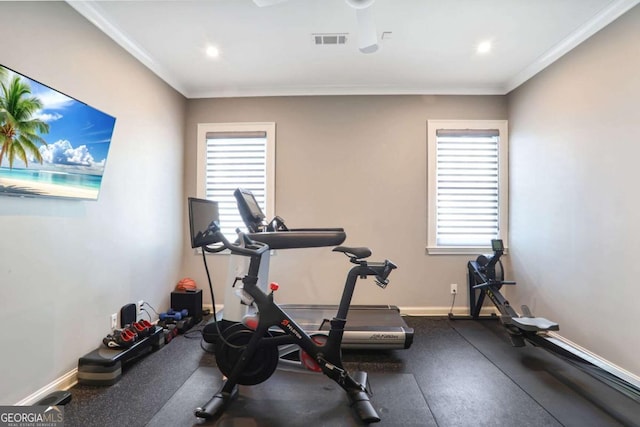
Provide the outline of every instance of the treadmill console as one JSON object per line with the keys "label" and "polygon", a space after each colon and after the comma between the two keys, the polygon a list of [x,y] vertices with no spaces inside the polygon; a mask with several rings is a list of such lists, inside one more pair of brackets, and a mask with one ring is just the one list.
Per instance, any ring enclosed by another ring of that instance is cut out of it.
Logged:
{"label": "treadmill console", "polygon": [[236,199],[239,212],[249,231],[254,232],[262,231],[264,224],[265,216],[251,191],[239,188],[234,191],[234,195]]}
{"label": "treadmill console", "polygon": [[343,228],[316,228],[290,229],[285,226],[281,218],[276,216],[270,223],[266,223],[265,216],[251,191],[246,189],[238,188],[234,192],[240,214],[249,232],[248,236],[252,239],[266,244],[272,249],[285,249],[300,248],[323,247],[340,245],[347,238]]}

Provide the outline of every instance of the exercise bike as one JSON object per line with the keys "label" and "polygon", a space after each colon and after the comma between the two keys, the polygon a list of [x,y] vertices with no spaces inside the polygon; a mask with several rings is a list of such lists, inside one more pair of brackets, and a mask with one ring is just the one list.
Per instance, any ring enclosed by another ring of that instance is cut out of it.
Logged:
{"label": "exercise bike", "polygon": [[[492,240],[493,255],[479,255],[475,261],[469,261],[467,265],[468,271],[468,287],[470,302],[470,316],[475,319],[479,319],[482,306],[486,296],[493,302],[500,314],[500,320],[507,330],[513,346],[520,347],[525,345],[525,339],[535,343],[539,344],[538,334],[547,332],[559,330],[559,325],[544,318],[534,316],[526,305],[522,305],[522,315],[519,315],[500,291],[503,285],[515,285],[516,281],[505,281],[502,263],[500,259],[504,252],[503,240]],[[497,275],[496,265],[500,265],[500,271]]]}
{"label": "exercise bike", "polygon": [[[333,251],[344,253],[354,265],[348,274],[336,316],[330,322],[331,327],[327,335],[308,335],[273,299],[278,286],[272,282],[268,294],[257,285],[262,255],[269,251],[269,245],[251,240],[246,234],[240,232],[237,243],[230,243],[221,232],[218,222],[217,203],[201,199],[189,198],[189,210],[192,248],[201,247],[204,251],[218,251],[220,246],[235,254],[250,257],[249,269],[242,279],[243,300],[247,303],[258,307],[254,317],[257,322],[238,322],[220,331],[220,339],[216,340],[215,353],[218,368],[228,378],[215,395],[203,406],[196,409],[195,414],[198,418],[210,419],[219,416],[238,394],[238,385],[254,385],[265,381],[274,373],[279,361],[278,347],[296,344],[301,348],[301,358],[308,369],[320,372],[332,379],[346,392],[352,407],[361,421],[367,423],[379,422],[380,418],[370,401],[367,374],[363,372],[355,372],[352,376],[342,365],[341,344],[349,308],[357,280],[374,276],[378,285],[383,288],[389,283],[388,276],[396,266],[391,261],[377,262],[365,261],[372,254],[368,248],[337,246]],[[219,247],[211,249],[214,244]],[[272,331],[278,329],[278,334]]]}

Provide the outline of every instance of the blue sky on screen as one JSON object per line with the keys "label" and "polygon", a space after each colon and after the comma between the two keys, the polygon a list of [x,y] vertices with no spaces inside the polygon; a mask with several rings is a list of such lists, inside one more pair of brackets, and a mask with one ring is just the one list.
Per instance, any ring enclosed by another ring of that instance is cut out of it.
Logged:
{"label": "blue sky on screen", "polygon": [[[29,168],[71,170],[82,173],[102,174],[110,143],[115,120],[116,119],[93,108],[21,75],[17,74],[30,85],[32,94],[41,100],[43,107],[35,116],[49,124],[49,133],[41,135],[49,145],[39,148],[43,158],[43,166],[35,162],[29,164]],[[25,167],[17,158],[14,163],[14,167]],[[10,72],[10,78],[15,74]],[[7,166],[4,161],[2,166]]]}

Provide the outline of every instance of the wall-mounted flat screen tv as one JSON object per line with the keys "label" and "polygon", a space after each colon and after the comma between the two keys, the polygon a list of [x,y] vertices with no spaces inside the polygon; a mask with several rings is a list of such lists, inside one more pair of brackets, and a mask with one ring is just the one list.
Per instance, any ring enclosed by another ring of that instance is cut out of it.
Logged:
{"label": "wall-mounted flat screen tv", "polygon": [[115,118],[71,97],[27,77],[7,67],[0,65],[0,195],[46,197],[87,200],[96,200],[99,193],[115,123]]}

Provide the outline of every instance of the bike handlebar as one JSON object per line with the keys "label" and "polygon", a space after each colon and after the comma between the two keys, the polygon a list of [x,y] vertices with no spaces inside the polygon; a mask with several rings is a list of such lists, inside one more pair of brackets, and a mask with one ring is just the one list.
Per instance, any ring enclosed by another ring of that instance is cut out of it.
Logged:
{"label": "bike handlebar", "polygon": [[[212,222],[209,226],[207,233],[211,233],[222,245],[224,249],[228,249],[233,253],[248,256],[261,256],[265,251],[269,250],[269,246],[267,244],[250,239],[244,232],[238,232],[239,237],[239,241],[244,241],[245,245],[253,246],[254,248],[240,246],[229,241],[220,230],[219,226],[216,222]],[[204,245],[203,250],[210,252],[219,252],[223,249],[211,249]]]}
{"label": "bike handlebar", "polygon": [[393,262],[389,260],[385,260],[384,263],[383,271],[375,277],[376,281],[386,286],[389,282],[388,277],[393,269],[395,269],[398,267]]}

